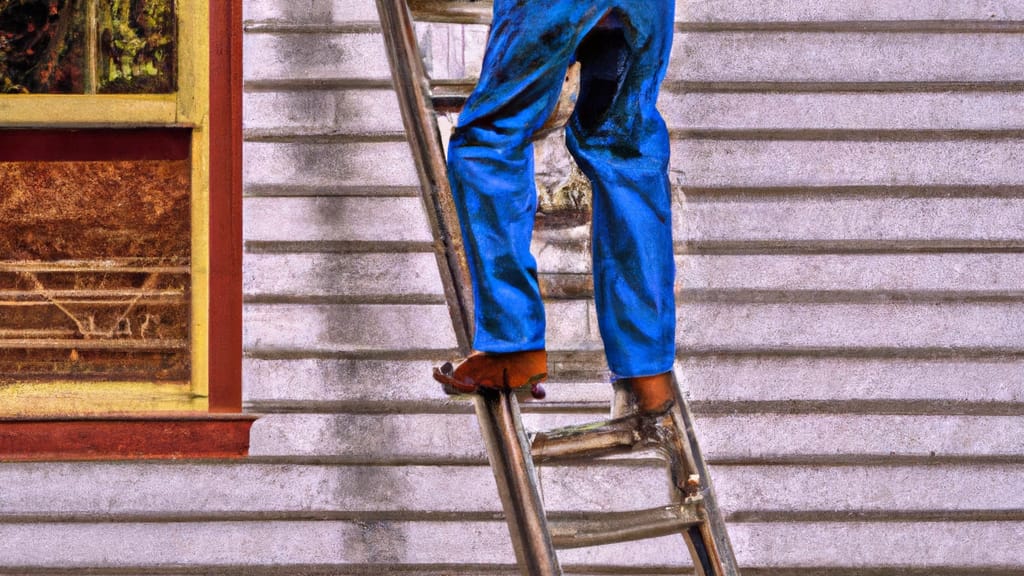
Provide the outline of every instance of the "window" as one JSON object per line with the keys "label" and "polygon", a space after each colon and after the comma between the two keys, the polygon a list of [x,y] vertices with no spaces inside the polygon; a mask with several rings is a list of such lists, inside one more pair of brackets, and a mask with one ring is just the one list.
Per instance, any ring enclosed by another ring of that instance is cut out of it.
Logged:
{"label": "window", "polygon": [[[202,455],[204,442],[188,443],[216,428],[220,440],[229,437],[221,427],[235,423],[247,442],[248,417],[211,417],[212,413],[240,412],[241,316],[240,159],[240,1],[162,0],[0,0],[0,419],[0,458],[155,456]],[[77,449],[67,443],[72,428],[79,438],[94,437]],[[232,449],[212,442],[209,453],[224,456]],[[122,452],[103,450],[104,441]]]}

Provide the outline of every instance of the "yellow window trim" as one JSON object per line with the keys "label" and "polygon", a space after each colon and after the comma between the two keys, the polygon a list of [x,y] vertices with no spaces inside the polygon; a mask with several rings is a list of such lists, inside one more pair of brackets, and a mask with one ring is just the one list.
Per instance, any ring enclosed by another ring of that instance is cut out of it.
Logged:
{"label": "yellow window trim", "polygon": [[177,122],[194,126],[192,149],[192,212],[191,273],[192,285],[191,370],[192,394],[206,398],[209,393],[209,260],[210,256],[209,225],[210,200],[209,195],[209,65],[210,57],[208,0],[177,0],[176,13],[178,17],[178,75]]}
{"label": "yellow window trim", "polygon": [[192,141],[191,224],[191,383],[138,382],[111,381],[99,382],[59,381],[0,384],[0,418],[49,415],[74,416],[99,414],[170,412],[204,412],[208,410],[209,370],[209,160],[209,0],[176,0],[178,34],[177,93],[162,95],[0,95],[0,128],[53,128],[83,126],[115,128],[138,126],[191,126],[194,132]]}
{"label": "yellow window trim", "polygon": [[0,418],[18,418],[48,415],[70,417],[102,414],[108,416],[112,415],[163,412],[207,412],[207,399],[193,395],[188,382],[78,382],[73,388],[66,383],[58,382],[26,382],[11,385],[4,389],[1,397],[12,399],[0,403]]}

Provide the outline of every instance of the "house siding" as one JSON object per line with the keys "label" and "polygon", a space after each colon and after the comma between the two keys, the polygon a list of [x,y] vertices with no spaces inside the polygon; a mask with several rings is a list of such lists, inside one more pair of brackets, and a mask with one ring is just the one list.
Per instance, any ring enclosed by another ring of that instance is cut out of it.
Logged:
{"label": "house siding", "polygon": [[[872,574],[1009,575],[1024,571],[1024,212],[1024,5],[1010,0],[695,1],[677,3],[678,31],[660,106],[673,134],[671,171],[678,272],[679,363],[740,566],[746,575]],[[515,574],[514,557],[474,416],[468,403],[446,397],[429,376],[431,366],[456,356],[456,344],[411,151],[406,142],[373,0],[247,0],[245,6],[245,408],[263,415],[252,427],[251,457],[242,461],[7,463],[0,466],[0,573],[185,574]],[[584,291],[548,301],[553,377],[547,402],[524,405],[526,425],[537,428],[595,420],[606,412],[611,389],[603,381],[593,304]],[[627,458],[580,466],[542,467],[544,497],[551,511],[642,509],[668,500],[663,471],[655,459]],[[567,574],[684,574],[690,561],[679,537],[562,552]],[[437,27],[430,53],[435,74],[470,74],[479,67],[481,28]],[[550,232],[535,241],[543,278],[584,277],[589,269],[586,238]]]}

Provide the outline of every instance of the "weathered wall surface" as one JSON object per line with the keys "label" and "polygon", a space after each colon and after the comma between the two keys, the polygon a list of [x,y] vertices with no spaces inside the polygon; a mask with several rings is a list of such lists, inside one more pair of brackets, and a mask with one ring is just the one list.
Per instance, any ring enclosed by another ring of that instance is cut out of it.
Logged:
{"label": "weathered wall surface", "polygon": [[[680,302],[679,354],[732,538],[745,574],[1006,575],[1024,571],[1024,181],[1024,5],[1016,0],[696,1],[678,4],[679,32],[661,106],[675,135],[673,150]],[[0,564],[6,572],[317,574],[512,574],[513,557],[470,407],[447,399],[429,377],[429,366],[454,355],[455,342],[372,0],[246,0],[245,396],[248,410],[267,414],[254,427],[249,462],[53,463],[0,465]],[[551,346],[558,353],[549,403],[527,407],[529,425],[547,426],[596,418],[605,411],[610,390],[599,380],[598,341],[588,298],[563,298],[550,301]],[[544,495],[553,511],[654,506],[668,497],[656,462],[628,460],[581,468],[544,468]],[[571,574],[683,574],[689,561],[677,538],[567,552],[562,557]],[[553,282],[586,273],[586,240],[561,234],[537,239],[543,273]],[[472,70],[481,43],[472,30],[443,50],[450,70]]]}

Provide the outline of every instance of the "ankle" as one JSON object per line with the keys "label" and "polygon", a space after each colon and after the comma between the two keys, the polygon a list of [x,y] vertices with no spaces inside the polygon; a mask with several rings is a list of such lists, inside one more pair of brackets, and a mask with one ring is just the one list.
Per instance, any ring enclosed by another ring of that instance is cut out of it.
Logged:
{"label": "ankle", "polygon": [[662,413],[671,407],[675,400],[675,389],[671,371],[660,374],[627,378],[623,379],[632,391],[637,401],[637,406],[641,411],[651,413]]}

